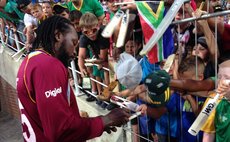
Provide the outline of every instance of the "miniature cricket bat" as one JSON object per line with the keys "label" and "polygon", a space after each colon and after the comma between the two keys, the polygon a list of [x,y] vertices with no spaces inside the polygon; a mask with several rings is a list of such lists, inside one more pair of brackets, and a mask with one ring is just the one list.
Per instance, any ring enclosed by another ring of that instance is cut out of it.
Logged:
{"label": "miniature cricket bat", "polygon": [[116,104],[122,108],[125,108],[134,112],[135,112],[135,113],[130,116],[129,119],[130,120],[131,120],[139,116],[140,114],[141,116],[141,112],[136,112],[139,105],[131,101],[125,99],[121,97],[117,96],[113,95],[115,96],[113,96],[110,98],[110,102],[114,103],[115,104]]}
{"label": "miniature cricket bat", "polygon": [[140,55],[144,55],[148,53],[154,46],[162,36],[168,27],[171,23],[177,13],[182,5],[185,1],[186,0],[175,0],[173,4],[168,11],[164,18],[161,22],[159,26],[158,26],[156,30],[149,40],[140,53]]}
{"label": "miniature cricket bat", "polygon": [[105,28],[102,33],[102,36],[106,38],[107,38],[111,37],[115,29],[118,25],[122,18],[124,14],[124,12],[120,10],[116,12],[114,16]]}
{"label": "miniature cricket bat", "polygon": [[[205,123],[208,118],[212,112],[217,106],[219,102],[220,95],[218,92],[215,97],[209,100],[207,103],[203,108],[198,116],[191,126],[188,131],[191,135],[196,136],[199,132],[202,127]],[[230,80],[226,80],[226,84],[229,84],[230,82]]]}
{"label": "miniature cricket bat", "polygon": [[118,38],[117,40],[116,47],[120,48],[120,47],[124,46],[126,36],[128,28],[129,20],[129,8],[128,10],[127,8],[126,13],[122,18],[121,25],[119,32]]}
{"label": "miniature cricket bat", "polygon": [[141,112],[137,112],[133,114],[131,114],[133,115],[129,117],[129,121],[139,116],[140,114],[141,116]]}
{"label": "miniature cricket bat", "polygon": [[139,106],[139,105],[133,102],[118,96],[113,95],[110,99],[111,102],[118,105],[119,106],[123,108],[125,108],[134,112],[136,112],[136,111]]}

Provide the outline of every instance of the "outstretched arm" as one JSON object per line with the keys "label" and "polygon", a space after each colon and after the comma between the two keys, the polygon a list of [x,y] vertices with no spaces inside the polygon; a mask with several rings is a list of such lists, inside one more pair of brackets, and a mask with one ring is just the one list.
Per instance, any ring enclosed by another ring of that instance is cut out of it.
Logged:
{"label": "outstretched arm", "polygon": [[79,48],[78,59],[78,63],[82,77],[87,76],[88,72],[87,74],[87,70],[86,67],[84,63],[85,63],[86,55],[86,48],[81,47]]}
{"label": "outstretched arm", "polygon": [[205,91],[209,91],[215,89],[215,82],[211,79],[209,78],[201,81],[189,79],[179,80],[175,79],[171,79],[170,83],[170,87],[181,90],[189,91],[190,92]]}
{"label": "outstretched arm", "polygon": [[154,108],[150,107],[145,104],[143,104],[139,106],[137,111],[141,111],[143,115],[148,115],[148,116],[153,118],[156,119],[160,118],[161,116],[167,112],[167,108],[166,107],[162,107]]}
{"label": "outstretched arm", "polygon": [[[213,63],[215,62],[215,55],[217,54],[217,57],[219,57],[219,51],[217,46],[217,50],[216,49],[215,38],[211,30],[207,21],[208,20],[199,20],[198,23],[200,30],[204,33],[207,45],[208,45],[208,49],[210,53],[210,58]],[[201,17],[201,15],[207,13],[203,11],[202,11],[198,9],[199,10],[196,10],[193,14],[194,17]],[[215,52],[217,51],[217,53]]]}

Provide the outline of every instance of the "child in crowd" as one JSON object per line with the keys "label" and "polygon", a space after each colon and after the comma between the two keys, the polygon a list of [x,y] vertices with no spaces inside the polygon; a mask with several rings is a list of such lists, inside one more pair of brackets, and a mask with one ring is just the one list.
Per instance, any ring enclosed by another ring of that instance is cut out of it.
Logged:
{"label": "child in crowd", "polygon": [[69,11],[66,4],[62,4],[58,3],[53,6],[53,10],[55,14],[63,17],[67,19],[69,19]]}
{"label": "child in crowd", "polygon": [[[194,28],[194,26],[192,22],[186,22],[176,25],[175,26],[173,29],[173,35],[175,48],[178,50],[179,46],[182,49],[180,54],[182,55],[182,58],[184,58],[188,55],[191,55],[192,48],[195,44],[195,34],[192,32]],[[175,21],[178,21],[183,19],[192,17],[189,12],[189,9],[187,8],[181,8],[178,12],[175,17]],[[185,5],[187,5],[186,3]]]}
{"label": "child in crowd", "polygon": [[216,91],[222,95],[218,105],[215,111],[213,111],[204,125],[202,129],[204,132],[204,137],[203,142],[215,142],[213,141],[220,142],[229,142],[230,140],[229,131],[230,133],[230,97],[229,93],[230,95],[229,89],[230,91],[230,84],[227,84],[223,82],[226,80],[230,80],[230,74],[229,76],[230,66],[230,60],[227,60],[225,61],[219,65],[218,80],[218,87]]}
{"label": "child in crowd", "polygon": [[93,13],[98,19],[98,22],[100,26],[104,17],[104,13],[103,8],[99,1],[97,0],[72,0],[67,2],[67,7],[69,11],[77,10],[81,12],[83,14],[85,14],[87,12]]}
{"label": "child in crowd", "polygon": [[40,4],[36,3],[31,5],[30,6],[30,11],[31,15],[37,19],[39,24],[46,19],[46,17],[44,13],[43,14],[42,6]]}
{"label": "child in crowd", "polygon": [[[80,17],[81,19],[82,13],[80,11],[74,10],[72,11],[71,11],[69,15],[69,19],[73,25],[76,32],[77,32],[78,36],[78,38],[79,39],[80,39],[80,37],[82,33],[81,34],[81,29],[79,25]],[[82,80],[81,75],[77,74],[78,82],[81,87],[82,84]],[[79,67],[77,63],[78,63],[78,59],[76,56],[75,60],[75,62],[77,70],[79,70]],[[78,45],[76,49],[76,53],[78,53],[75,55],[78,56],[79,48],[79,44]],[[79,43],[79,40],[78,39],[78,42]]]}
{"label": "child in crowd", "polygon": [[24,35],[25,33],[26,39],[25,46],[27,51],[30,51],[31,47],[32,47],[32,43],[35,37],[34,30],[38,25],[38,20],[34,17],[31,15],[30,8],[32,4],[31,2],[27,7],[24,8],[25,15],[24,17],[24,21],[25,27],[23,31]]}
{"label": "child in crowd", "polygon": [[[132,121],[131,122],[133,131],[138,134],[147,139],[140,138],[139,139],[137,135],[133,135],[133,139],[137,141],[143,142],[147,141],[146,139],[152,140],[156,141],[157,139],[155,136],[155,120],[154,120],[151,118],[146,116],[142,116],[137,119]],[[145,59],[141,59],[141,57],[138,52],[141,47],[142,44],[139,44],[139,43],[137,39],[139,38],[137,36],[135,39],[129,40],[126,42],[125,47],[125,52],[131,55],[136,58],[139,62],[140,59],[140,64],[142,68],[142,72],[144,70],[146,71],[146,68],[151,68],[151,66],[156,66],[150,71],[155,71],[160,69],[156,67],[158,66],[154,64],[150,64],[146,66],[144,65],[146,65]],[[136,99],[135,102],[137,102],[140,106],[141,104],[145,104],[147,103],[142,101],[143,100]],[[144,72],[142,77],[143,79],[147,75],[146,72]],[[148,105],[150,105],[151,104],[146,104]],[[145,63],[143,63],[144,61]]]}
{"label": "child in crowd", "polygon": [[[94,14],[90,13],[86,13],[84,14],[83,14],[80,20],[80,27],[82,28],[82,32],[83,34],[80,39],[79,51],[78,56],[79,57],[78,62],[82,77],[88,76],[90,72],[87,69],[85,65],[85,59],[93,56],[97,59],[92,62],[92,63],[99,64],[99,66],[94,65],[93,68],[93,72],[94,73],[89,76],[93,77],[95,76],[97,81],[101,81],[104,80],[105,84],[108,85],[109,83],[109,73],[106,71],[102,71],[102,66],[104,67],[108,67],[108,55],[109,39],[101,36],[101,33],[105,27],[98,25],[98,20],[96,16]],[[102,86],[101,85],[97,83],[97,89],[96,87],[92,81],[92,91],[96,96],[97,92],[100,94],[102,90]],[[90,51],[91,56],[90,57],[88,53],[87,55],[87,51]],[[93,96],[89,97],[93,99]]]}
{"label": "child in crowd", "polygon": [[69,17],[69,18],[71,22],[74,26],[75,29],[78,34],[79,38],[80,37],[81,29],[79,25],[80,17],[81,19],[82,13],[80,11],[74,10],[70,12]]}
{"label": "child in crowd", "polygon": [[128,40],[125,45],[125,52],[135,57],[137,51],[137,47],[135,43],[136,42],[132,40]]}
{"label": "child in crowd", "polygon": [[[199,20],[198,23],[199,26],[198,26],[200,30],[204,35],[203,37],[199,37],[197,40],[197,45],[193,47],[192,55],[196,55],[200,57],[200,58],[204,60],[205,64],[206,65],[204,74],[205,79],[209,77],[215,76],[215,66],[216,57],[219,58],[219,49],[217,49],[222,47],[218,47],[215,42],[215,38],[208,24],[207,20]],[[196,10],[193,15],[197,17],[199,17],[202,13],[202,11],[198,10]]]}
{"label": "child in crowd", "polygon": [[52,16],[53,14],[52,3],[47,1],[43,2],[42,2],[41,6],[42,4],[42,9],[44,13],[44,14],[47,18]]}

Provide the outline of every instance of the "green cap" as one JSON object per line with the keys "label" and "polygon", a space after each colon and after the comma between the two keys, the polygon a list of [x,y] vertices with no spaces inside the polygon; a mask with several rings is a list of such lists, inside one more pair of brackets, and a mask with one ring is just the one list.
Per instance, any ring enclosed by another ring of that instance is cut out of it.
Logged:
{"label": "green cap", "polygon": [[168,73],[164,70],[160,70],[150,74],[145,78],[144,83],[146,87],[148,92],[148,96],[150,100],[149,102],[157,107],[164,106],[168,101],[170,97],[170,91],[168,86],[169,86],[170,81],[170,77]]}

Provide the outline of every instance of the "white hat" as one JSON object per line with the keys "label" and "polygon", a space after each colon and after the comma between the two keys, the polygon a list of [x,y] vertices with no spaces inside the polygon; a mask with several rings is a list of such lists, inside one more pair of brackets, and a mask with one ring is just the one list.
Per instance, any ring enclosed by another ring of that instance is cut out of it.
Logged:
{"label": "white hat", "polygon": [[115,70],[118,81],[127,88],[133,88],[137,86],[141,82],[142,76],[142,69],[138,61],[131,55],[127,53],[124,53],[120,54],[120,57]]}

